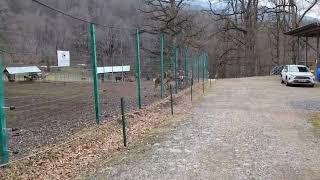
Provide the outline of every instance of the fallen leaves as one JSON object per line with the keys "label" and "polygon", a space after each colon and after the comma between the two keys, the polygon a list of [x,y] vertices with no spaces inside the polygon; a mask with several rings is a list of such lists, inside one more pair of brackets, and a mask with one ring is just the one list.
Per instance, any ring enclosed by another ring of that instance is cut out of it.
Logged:
{"label": "fallen leaves", "polygon": [[[19,161],[11,162],[10,166],[0,169],[0,179],[73,179],[80,173],[89,171],[93,169],[97,166],[97,161],[101,158],[106,158],[112,154],[112,152],[119,151],[125,149],[122,144],[122,138],[121,125],[119,122],[119,117],[116,117],[114,121],[107,122],[99,126],[94,126],[83,131],[70,138],[67,142],[54,146],[48,148],[42,152]],[[161,101],[153,104],[139,111],[127,114],[128,137],[129,143],[142,136],[151,129],[159,125],[171,117],[170,112],[170,98],[166,98]],[[187,109],[191,108],[189,96],[189,90],[184,90],[174,97],[177,104],[175,107],[175,114],[182,114],[187,113]],[[202,95],[202,90],[199,84],[192,89]]]}

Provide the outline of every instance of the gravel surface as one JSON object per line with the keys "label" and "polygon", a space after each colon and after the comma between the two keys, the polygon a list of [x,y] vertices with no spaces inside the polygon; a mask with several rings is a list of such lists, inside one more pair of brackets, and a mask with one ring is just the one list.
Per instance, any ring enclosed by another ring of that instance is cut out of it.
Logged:
{"label": "gravel surface", "polygon": [[104,166],[98,169],[89,179],[320,179],[320,138],[313,130],[312,124],[308,123],[308,119],[313,112],[318,109],[300,108],[305,106],[297,106],[296,104],[305,104],[309,102],[314,105],[316,101],[312,101],[320,97],[319,88],[286,87],[276,78],[263,77],[261,78],[233,79],[219,80],[207,94],[202,102],[190,111],[190,116],[179,121],[174,120],[167,126],[153,131],[149,137],[145,138],[137,148],[107,161]]}
{"label": "gravel surface", "polygon": [[304,101],[293,101],[290,103],[292,107],[293,106],[295,108],[305,109],[307,110],[320,111],[320,101],[310,100],[306,100]]}

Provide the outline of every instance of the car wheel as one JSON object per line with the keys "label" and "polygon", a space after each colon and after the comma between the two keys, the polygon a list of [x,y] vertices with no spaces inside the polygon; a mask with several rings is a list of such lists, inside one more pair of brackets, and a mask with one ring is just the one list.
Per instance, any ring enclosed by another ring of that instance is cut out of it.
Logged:
{"label": "car wheel", "polygon": [[308,86],[312,88],[316,85],[313,84],[311,85]]}
{"label": "car wheel", "polygon": [[286,86],[290,86],[291,85],[286,79],[285,84]]}

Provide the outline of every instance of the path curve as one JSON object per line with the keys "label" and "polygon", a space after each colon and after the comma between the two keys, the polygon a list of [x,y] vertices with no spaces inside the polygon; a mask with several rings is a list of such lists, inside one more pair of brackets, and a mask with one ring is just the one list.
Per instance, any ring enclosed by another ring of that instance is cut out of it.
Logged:
{"label": "path curve", "polygon": [[110,163],[97,170],[96,174],[88,179],[292,179],[320,179],[320,137],[313,130],[312,126],[308,121],[311,111],[303,107],[308,107],[308,101],[320,105],[320,101],[313,101],[320,98],[319,88],[286,87],[273,77],[228,79],[217,81],[214,88],[210,89],[201,103],[192,109],[190,118],[170,125],[167,133],[160,132],[155,134],[156,140],[148,143],[149,149],[136,153],[129,153],[116,163]]}

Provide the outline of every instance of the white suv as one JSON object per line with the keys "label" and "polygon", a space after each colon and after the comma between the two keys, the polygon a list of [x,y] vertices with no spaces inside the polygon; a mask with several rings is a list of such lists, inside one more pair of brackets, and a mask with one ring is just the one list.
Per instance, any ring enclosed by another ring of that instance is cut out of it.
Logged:
{"label": "white suv", "polygon": [[306,85],[312,87],[314,87],[315,81],[315,76],[313,75],[308,67],[301,65],[285,65],[281,73],[281,83],[285,83],[287,86],[294,85]]}

